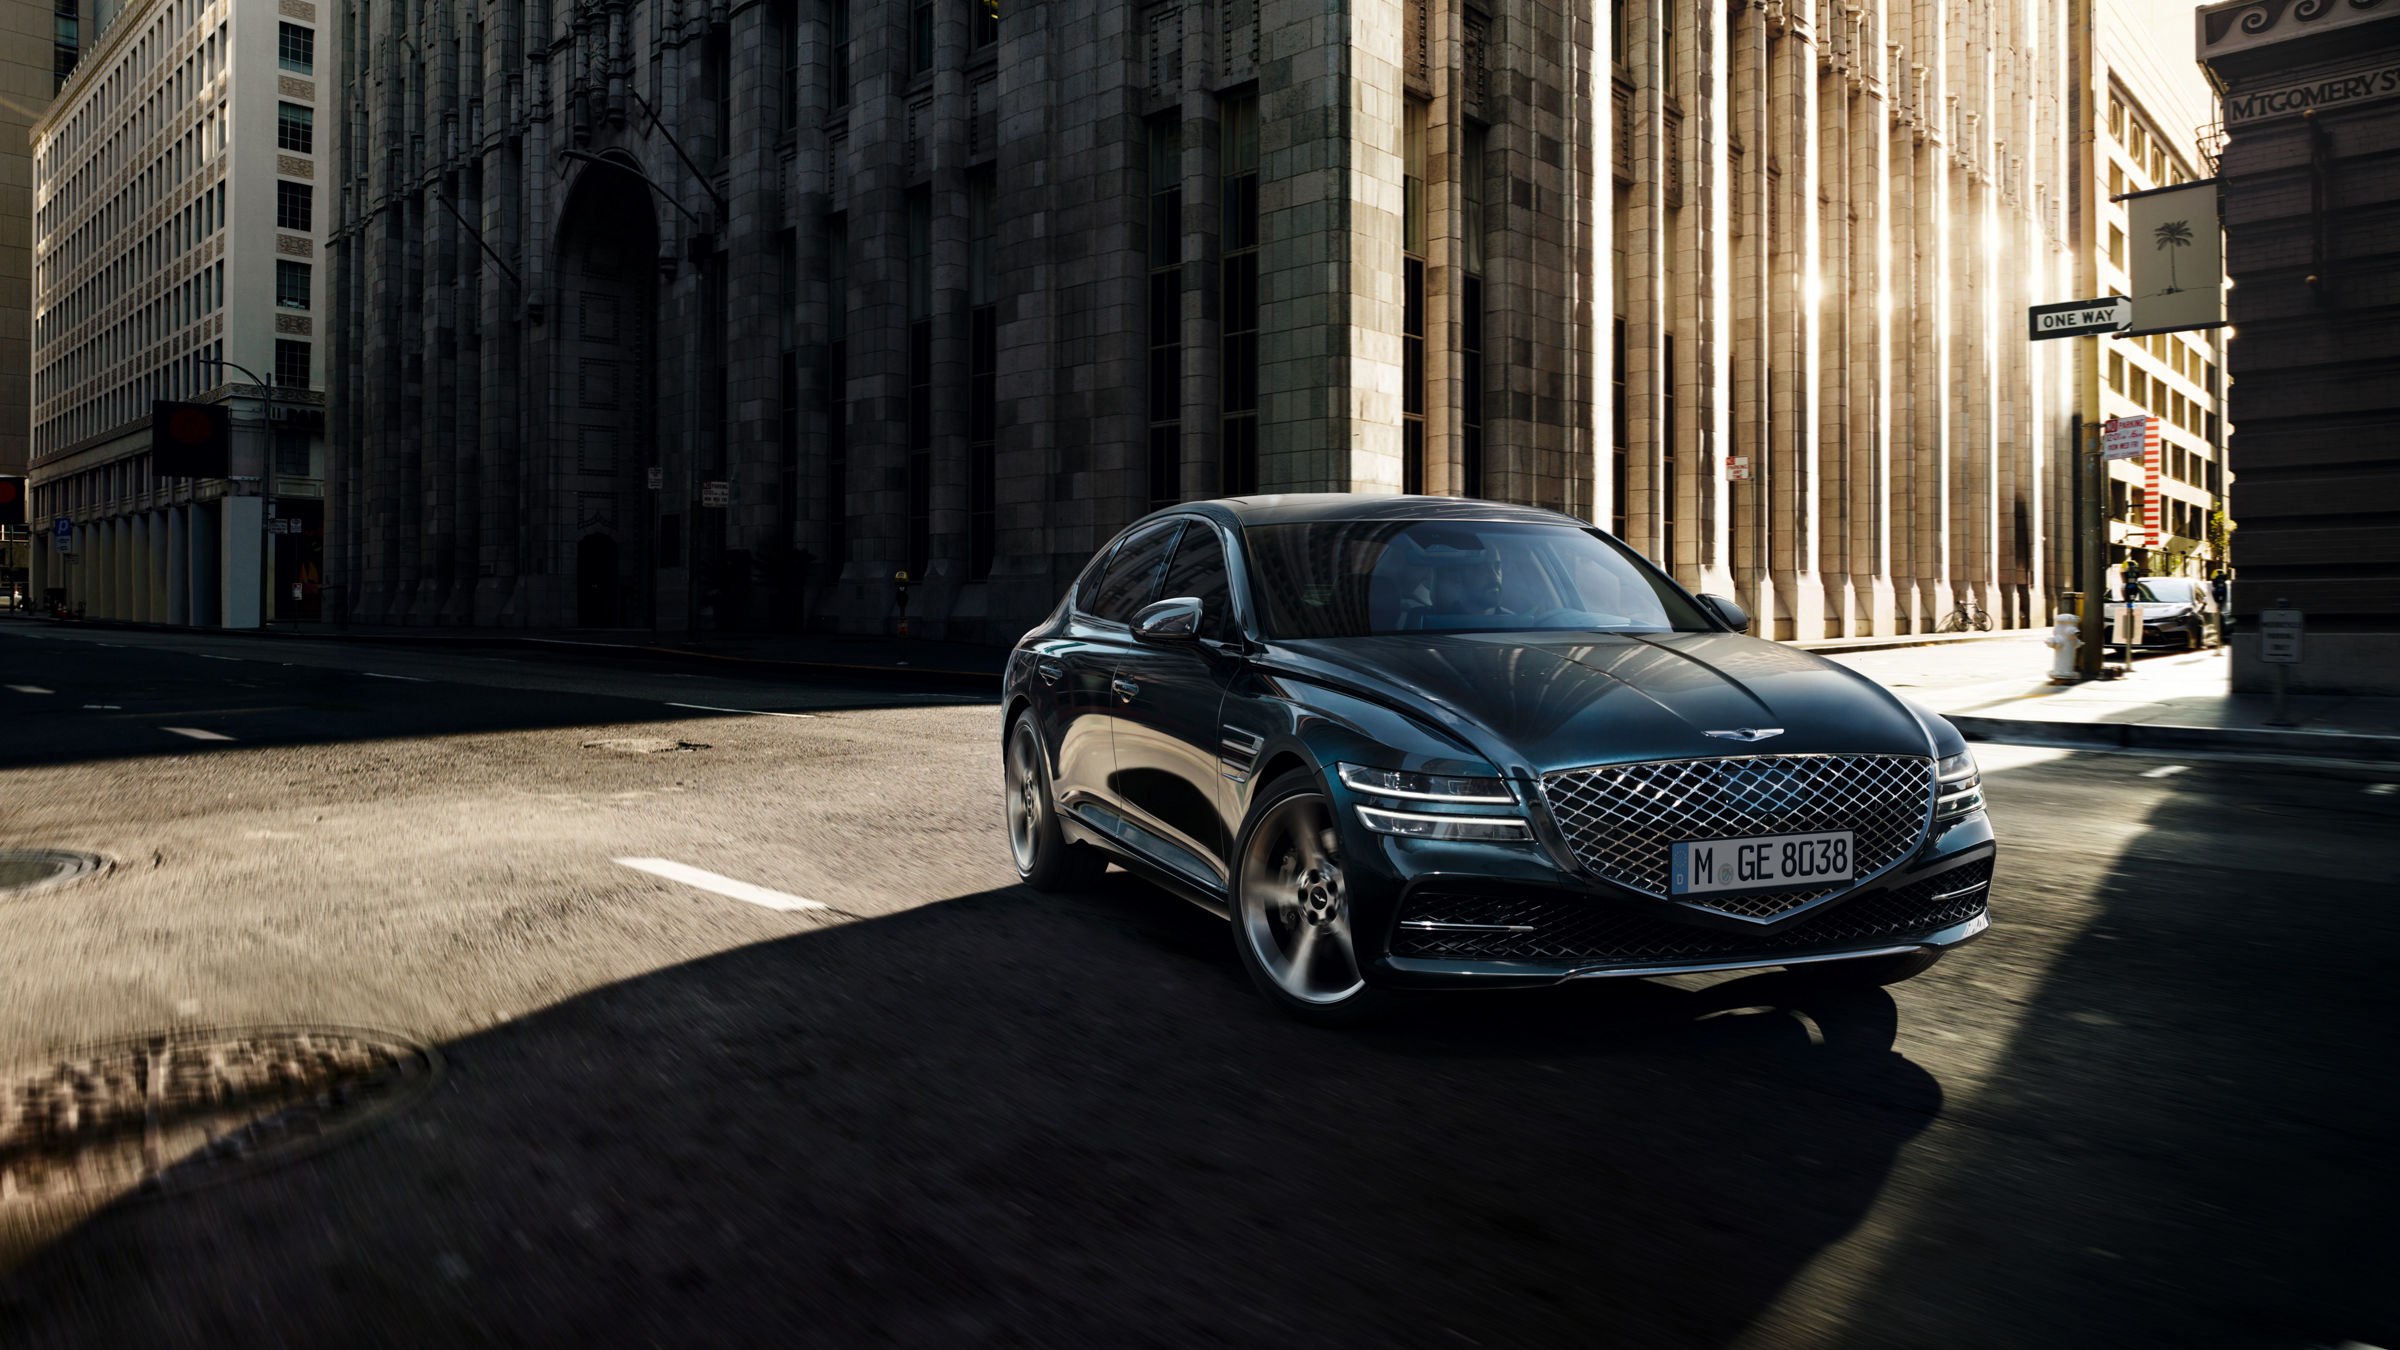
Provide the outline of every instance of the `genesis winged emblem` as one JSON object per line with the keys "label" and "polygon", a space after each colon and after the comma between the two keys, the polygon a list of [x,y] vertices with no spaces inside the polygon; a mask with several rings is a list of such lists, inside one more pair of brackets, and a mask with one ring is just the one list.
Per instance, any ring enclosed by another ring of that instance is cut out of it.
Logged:
{"label": "genesis winged emblem", "polygon": [[1757,742],[1783,734],[1784,728],[1741,728],[1740,729],[1708,730],[1703,733],[1712,738],[1746,742]]}

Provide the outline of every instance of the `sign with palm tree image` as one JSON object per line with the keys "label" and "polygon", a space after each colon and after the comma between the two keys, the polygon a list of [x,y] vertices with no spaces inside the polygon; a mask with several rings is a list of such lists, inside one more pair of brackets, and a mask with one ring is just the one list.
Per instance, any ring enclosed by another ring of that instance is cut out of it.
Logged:
{"label": "sign with palm tree image", "polygon": [[2131,333],[2138,334],[2202,328],[2224,324],[2222,235],[2217,212],[2217,186],[2212,180],[2132,195],[2124,199],[2131,236],[2150,245],[2134,249],[2129,260],[2129,290],[2134,312]]}
{"label": "sign with palm tree image", "polygon": [[[2178,250],[2190,247],[2193,242],[2193,234],[2188,220],[2177,220],[2160,223],[2152,231],[2156,247],[2162,250]],[[2169,284],[2164,293],[2170,294],[2179,292],[2174,264],[2174,253],[2170,251],[2168,257],[2170,272]]]}

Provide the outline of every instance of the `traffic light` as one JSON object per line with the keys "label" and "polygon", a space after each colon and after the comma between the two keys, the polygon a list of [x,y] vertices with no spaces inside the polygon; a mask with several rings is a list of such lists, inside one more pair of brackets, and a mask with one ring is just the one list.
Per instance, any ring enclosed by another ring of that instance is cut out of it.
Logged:
{"label": "traffic light", "polygon": [[230,476],[230,418],[224,405],[154,401],[152,428],[152,470],[158,477],[225,478]]}
{"label": "traffic light", "polygon": [[0,526],[21,526],[27,524],[26,479],[16,476],[0,476]]}

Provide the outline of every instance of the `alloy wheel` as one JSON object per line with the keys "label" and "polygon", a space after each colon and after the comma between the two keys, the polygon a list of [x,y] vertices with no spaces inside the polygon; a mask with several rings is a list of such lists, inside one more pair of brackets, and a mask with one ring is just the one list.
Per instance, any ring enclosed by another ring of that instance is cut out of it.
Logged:
{"label": "alloy wheel", "polygon": [[1030,873],[1036,865],[1044,808],[1039,749],[1030,719],[1020,720],[1008,743],[1003,798],[1004,814],[1014,861],[1021,875]]}
{"label": "alloy wheel", "polygon": [[1357,993],[1363,985],[1356,960],[1350,914],[1329,804],[1321,794],[1300,792],[1275,804],[1252,832],[1242,863],[1239,922],[1254,957],[1283,993],[1303,1003],[1323,1005],[1339,1003]]}

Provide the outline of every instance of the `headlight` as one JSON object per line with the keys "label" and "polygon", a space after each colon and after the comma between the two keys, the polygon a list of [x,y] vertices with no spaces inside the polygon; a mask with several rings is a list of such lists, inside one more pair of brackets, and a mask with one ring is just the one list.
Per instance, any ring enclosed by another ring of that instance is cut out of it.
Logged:
{"label": "headlight", "polygon": [[1391,811],[1359,806],[1357,812],[1362,824],[1374,832],[1416,839],[1501,842],[1520,842],[1530,839],[1530,830],[1521,819],[1467,815],[1432,815]]}
{"label": "headlight", "polygon": [[1979,770],[1970,752],[1963,751],[1944,757],[1937,764],[1937,797],[1935,819],[1937,824],[1965,818],[1984,810],[1984,801],[1980,789]]}
{"label": "headlight", "polygon": [[1382,797],[1458,804],[1517,805],[1517,801],[1502,779],[1436,776],[1342,763],[1337,766],[1342,783],[1354,791]]}

